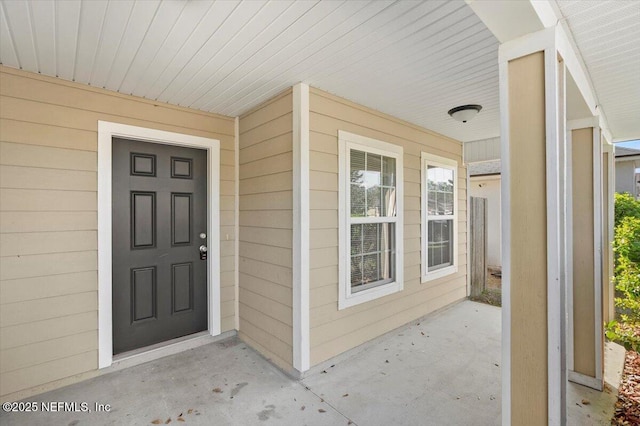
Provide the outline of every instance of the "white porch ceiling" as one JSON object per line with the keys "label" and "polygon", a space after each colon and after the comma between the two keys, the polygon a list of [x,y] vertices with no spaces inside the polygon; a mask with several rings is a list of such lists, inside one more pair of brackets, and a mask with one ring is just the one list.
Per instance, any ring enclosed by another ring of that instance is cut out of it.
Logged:
{"label": "white porch ceiling", "polygon": [[[300,81],[462,141],[484,139],[499,136],[498,41],[464,1],[357,0],[339,1],[278,1],[106,0],[0,0],[0,60],[2,64],[145,98],[236,117],[270,97]],[[616,139],[640,137],[640,1],[558,1],[560,7],[581,51],[612,132]],[[467,124],[456,122],[447,115],[448,108],[474,102],[484,106],[480,114]]]}
{"label": "white porch ceiling", "polygon": [[582,0],[576,1],[558,0],[557,2],[582,56],[591,79],[601,107],[608,121],[610,129],[616,140],[640,139],[640,1],[609,1],[588,1]]}
{"label": "white porch ceiling", "polygon": [[[4,65],[58,77],[132,95],[230,116],[237,116],[288,87],[300,81],[463,141],[492,137],[499,135],[497,40],[468,6],[462,1],[262,1],[186,1],[182,0],[106,1],[21,1],[3,0],[0,9],[0,60]],[[481,104],[484,108],[474,120],[465,124],[454,121],[446,114],[451,107],[469,103]]]}

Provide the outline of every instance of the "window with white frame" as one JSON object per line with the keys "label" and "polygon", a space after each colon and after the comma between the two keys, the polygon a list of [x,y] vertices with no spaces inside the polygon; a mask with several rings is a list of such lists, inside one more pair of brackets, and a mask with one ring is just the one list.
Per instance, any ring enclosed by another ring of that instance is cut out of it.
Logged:
{"label": "window with white frame", "polygon": [[457,173],[458,163],[454,160],[425,153],[421,154],[422,216],[422,282],[427,281],[457,272]]}
{"label": "window with white frame", "polygon": [[399,291],[403,288],[402,238],[403,228],[403,211],[402,207],[403,195],[403,149],[399,146],[346,132],[339,131],[340,226],[340,285],[339,310]]}

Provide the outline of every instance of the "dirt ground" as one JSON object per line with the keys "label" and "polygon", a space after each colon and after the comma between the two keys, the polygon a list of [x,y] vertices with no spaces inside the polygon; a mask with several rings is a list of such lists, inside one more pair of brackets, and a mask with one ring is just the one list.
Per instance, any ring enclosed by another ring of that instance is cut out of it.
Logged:
{"label": "dirt ground", "polygon": [[500,270],[498,269],[489,267],[487,271],[487,275],[486,288],[484,292],[477,298],[471,298],[472,300],[480,302],[489,304],[495,306],[501,306],[501,283]]}

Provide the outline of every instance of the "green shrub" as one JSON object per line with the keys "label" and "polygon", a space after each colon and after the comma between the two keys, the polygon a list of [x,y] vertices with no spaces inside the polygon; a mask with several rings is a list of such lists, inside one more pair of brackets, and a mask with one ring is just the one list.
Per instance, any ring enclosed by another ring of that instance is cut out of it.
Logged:
{"label": "green shrub", "polygon": [[615,215],[616,225],[613,246],[616,260],[615,279],[617,294],[615,301],[618,314],[616,319],[607,324],[606,329],[607,337],[624,345],[627,349],[640,350],[640,203],[628,194],[616,194]]}
{"label": "green shrub", "polygon": [[628,193],[615,193],[614,225],[617,227],[624,217],[633,217],[640,218],[640,202]]}

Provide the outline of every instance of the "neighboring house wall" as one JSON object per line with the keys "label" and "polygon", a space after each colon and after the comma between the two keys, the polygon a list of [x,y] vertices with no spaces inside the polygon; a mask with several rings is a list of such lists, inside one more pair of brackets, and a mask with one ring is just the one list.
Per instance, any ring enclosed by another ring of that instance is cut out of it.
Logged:
{"label": "neighboring house wall", "polygon": [[468,190],[470,196],[486,198],[488,203],[487,222],[487,262],[488,266],[501,267],[501,178],[498,174],[497,176],[479,176],[470,178],[470,186]]}
{"label": "neighboring house wall", "polygon": [[632,160],[616,159],[615,164],[615,174],[616,178],[615,183],[615,188],[617,193],[621,193],[626,192],[631,194],[635,197],[639,196],[638,192],[636,178],[635,169],[640,166],[640,161]]}
{"label": "neighboring house wall", "polygon": [[[319,363],[466,296],[466,171],[462,165],[462,148],[461,143],[313,88],[310,92],[310,247],[310,316],[311,366]],[[385,297],[342,310],[338,310],[338,130],[345,131],[399,145],[404,148],[404,290]],[[420,157],[422,151],[456,160],[460,166],[458,174],[459,227],[458,273],[421,284],[421,208]]]}
{"label": "neighboring house wall", "polygon": [[240,337],[286,371],[292,370],[292,245],[293,233],[292,197],[293,171],[292,152],[292,94],[291,89],[254,109],[240,118],[240,257],[239,262],[240,284]]}
{"label": "neighboring house wall", "polygon": [[234,119],[149,101],[104,90],[0,66],[0,304],[0,393],[5,400],[9,395],[24,396],[71,383],[96,374],[98,366],[97,255],[97,120],[103,120],[217,139],[221,142],[220,180],[221,262],[221,330],[226,331],[234,329],[234,204],[235,194],[234,171]]}

